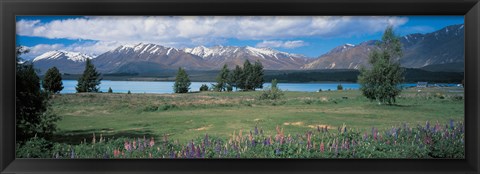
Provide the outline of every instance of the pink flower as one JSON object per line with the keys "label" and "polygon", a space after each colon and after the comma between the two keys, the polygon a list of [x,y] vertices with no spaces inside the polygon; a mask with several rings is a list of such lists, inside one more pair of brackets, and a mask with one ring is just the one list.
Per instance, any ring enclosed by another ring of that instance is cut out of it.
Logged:
{"label": "pink flower", "polygon": [[325,149],[323,148],[325,148],[324,145],[323,141],[322,140],[320,147],[320,151],[323,152],[324,152]]}
{"label": "pink flower", "polygon": [[150,148],[151,147],[153,147],[155,143],[154,140],[154,139],[152,136],[149,143]]}

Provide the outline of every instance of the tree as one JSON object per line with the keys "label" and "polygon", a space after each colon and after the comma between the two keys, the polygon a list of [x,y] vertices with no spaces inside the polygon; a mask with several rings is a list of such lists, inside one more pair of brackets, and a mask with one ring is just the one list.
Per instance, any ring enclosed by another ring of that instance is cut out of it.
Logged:
{"label": "tree", "polygon": [[262,100],[276,100],[282,98],[284,94],[282,90],[278,88],[277,84],[277,80],[275,79],[274,78],[271,82],[271,87],[270,87],[266,89],[260,94],[259,99]]}
{"label": "tree", "polygon": [[230,75],[230,80],[231,86],[236,88],[237,91],[239,87],[240,88],[242,89],[244,86],[244,85],[242,81],[242,71],[243,71],[241,67],[237,65],[233,71]]}
{"label": "tree", "polygon": [[225,64],[219,74],[217,75],[216,80],[217,84],[215,86],[215,90],[220,92],[228,90],[227,89],[227,88],[229,80],[229,74],[230,72],[227,65]]}
{"label": "tree", "polygon": [[263,88],[263,84],[264,80],[263,75],[264,75],[263,66],[259,60],[257,60],[254,64],[252,70],[253,86],[253,90],[255,90],[255,88]]}
{"label": "tree", "polygon": [[60,120],[60,117],[50,112],[49,107],[49,97],[47,92],[40,89],[40,80],[35,71],[33,64],[30,62],[22,62],[20,55],[29,51],[23,47],[17,47],[16,52],[16,95],[16,140],[19,142],[23,142],[35,136],[45,138],[49,138],[56,130],[56,122]]}
{"label": "tree", "polygon": [[92,64],[90,59],[87,59],[85,69],[82,75],[78,80],[78,85],[77,83],[76,89],[78,93],[83,92],[98,92],[99,90],[99,86],[102,80],[100,76],[101,75],[100,73],[96,71],[96,69],[93,64]]}
{"label": "tree", "polygon": [[45,75],[42,85],[45,90],[50,92],[53,93],[59,93],[64,87],[63,88],[62,78],[60,73],[58,69],[55,66],[49,69],[48,69]]}
{"label": "tree", "polygon": [[208,91],[209,89],[207,85],[206,84],[202,84],[200,88],[198,89],[201,91]]}
{"label": "tree", "polygon": [[250,90],[254,90],[254,83],[253,85],[254,79],[252,75],[253,73],[253,67],[249,61],[248,59],[246,60],[245,60],[244,64],[241,78],[242,84],[241,90],[242,89],[246,91]]}
{"label": "tree", "polygon": [[396,97],[401,93],[401,88],[399,85],[404,79],[404,69],[400,67],[399,59],[402,55],[402,46],[399,37],[394,34],[392,26],[388,26],[385,31],[382,37],[382,41],[379,44],[379,49],[371,52],[369,56],[369,62],[371,66],[370,70],[364,67],[360,68],[360,73],[358,80],[363,95],[372,101],[377,100],[381,105],[381,103],[390,105],[396,102]]}
{"label": "tree", "polygon": [[112,91],[111,86],[110,88],[109,86],[108,93],[113,93],[113,89]]}
{"label": "tree", "polygon": [[177,93],[187,93],[190,88],[189,88],[191,84],[190,80],[188,76],[188,75],[185,70],[180,67],[179,68],[176,77],[174,85],[174,92]]}

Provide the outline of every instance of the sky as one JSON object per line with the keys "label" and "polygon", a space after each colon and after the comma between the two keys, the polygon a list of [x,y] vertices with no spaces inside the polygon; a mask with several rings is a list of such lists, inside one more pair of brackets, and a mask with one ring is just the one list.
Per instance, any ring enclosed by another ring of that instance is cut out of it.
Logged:
{"label": "sky", "polygon": [[179,49],[203,45],[208,47],[217,45],[232,46],[266,47],[290,53],[299,54],[315,58],[338,46],[345,44],[357,44],[370,40],[379,40],[387,26],[393,26],[395,33],[400,36],[416,33],[427,33],[442,29],[447,26],[464,23],[464,16],[16,16],[16,44],[28,47],[30,52],[22,57],[29,60],[46,52],[56,50],[62,50],[85,53],[91,55],[98,55],[126,44],[151,43]]}

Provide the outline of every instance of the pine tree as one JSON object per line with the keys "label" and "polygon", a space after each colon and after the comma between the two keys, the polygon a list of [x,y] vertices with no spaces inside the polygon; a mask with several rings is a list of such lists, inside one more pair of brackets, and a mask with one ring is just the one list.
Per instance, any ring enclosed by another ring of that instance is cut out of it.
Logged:
{"label": "pine tree", "polygon": [[263,88],[263,84],[264,80],[263,76],[264,74],[263,66],[259,60],[257,60],[254,64],[252,69],[253,86],[253,90],[255,90],[255,88]]}
{"label": "pine tree", "polygon": [[254,88],[254,82],[253,71],[253,67],[249,61],[248,59],[246,60],[245,60],[242,73],[241,79],[243,87],[242,89],[246,91],[255,89]]}
{"label": "pine tree", "polygon": [[48,69],[46,73],[43,81],[42,86],[45,90],[50,92],[53,93],[59,93],[64,87],[63,88],[62,78],[60,73],[58,69],[55,66],[49,69]]}
{"label": "pine tree", "polygon": [[231,85],[232,86],[238,89],[239,88],[243,89],[244,85],[242,81],[242,71],[243,71],[241,67],[237,65],[233,71],[230,75],[230,79]]}
{"label": "pine tree", "polygon": [[402,46],[399,38],[395,35],[391,26],[388,26],[382,37],[382,41],[379,45],[379,50],[373,50],[369,56],[369,63],[373,66],[369,69],[363,68],[360,69],[360,74],[358,80],[363,95],[372,101],[376,100],[380,103],[388,104],[390,105],[396,102],[395,97],[400,94],[402,88],[398,85],[404,80],[404,69],[400,67],[399,59],[402,55]]}
{"label": "pine tree", "polygon": [[35,71],[33,64],[29,62],[20,63],[21,61],[20,55],[29,51],[22,47],[17,47],[17,53],[16,58],[17,62],[16,71],[16,113],[16,140],[19,142],[23,142],[35,136],[45,138],[49,138],[56,129],[56,122],[60,120],[60,117],[49,112],[49,106],[48,102],[49,98],[48,94],[40,89],[40,80]]}
{"label": "pine tree", "polygon": [[111,86],[110,88],[109,86],[108,93],[113,93],[113,89],[112,91]]}
{"label": "pine tree", "polygon": [[98,92],[99,90],[99,86],[102,80],[100,76],[101,75],[100,73],[96,71],[96,69],[93,64],[92,64],[90,59],[87,59],[85,69],[82,75],[78,80],[78,85],[77,83],[76,89],[78,93],[83,92]]}
{"label": "pine tree", "polygon": [[230,72],[227,65],[225,64],[217,76],[216,79],[217,84],[215,86],[215,90],[220,92],[228,90],[227,89],[227,88],[229,80],[229,74]]}
{"label": "pine tree", "polygon": [[191,83],[189,78],[188,75],[185,70],[180,67],[179,68],[176,77],[174,85],[174,92],[177,93],[187,93],[190,88]]}

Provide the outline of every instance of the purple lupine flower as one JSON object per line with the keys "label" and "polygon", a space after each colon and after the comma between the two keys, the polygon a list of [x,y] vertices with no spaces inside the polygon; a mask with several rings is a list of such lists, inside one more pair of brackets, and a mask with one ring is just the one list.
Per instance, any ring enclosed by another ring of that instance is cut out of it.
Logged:
{"label": "purple lupine flower", "polygon": [[209,146],[209,139],[208,134],[206,134],[204,140],[204,144],[207,146]]}
{"label": "purple lupine flower", "polygon": [[280,149],[276,148],[275,151],[275,155],[280,155],[281,152]]}
{"label": "purple lupine flower", "polygon": [[75,158],[75,153],[73,148],[71,149],[70,158],[74,159],[72,158]]}
{"label": "purple lupine flower", "polygon": [[426,130],[430,130],[430,125],[429,121],[426,121],[426,125],[425,128]]}
{"label": "purple lupine flower", "polygon": [[221,151],[221,147],[220,143],[217,143],[215,147],[215,151],[216,153],[220,153]]}
{"label": "purple lupine flower", "polygon": [[335,144],[335,155],[337,156],[339,151],[338,150],[338,144]]}
{"label": "purple lupine flower", "polygon": [[258,127],[256,126],[255,125],[254,131],[255,135],[258,135],[259,133]]}
{"label": "purple lupine flower", "polygon": [[453,119],[450,119],[450,129],[452,129],[453,131],[454,127],[454,123]]}

